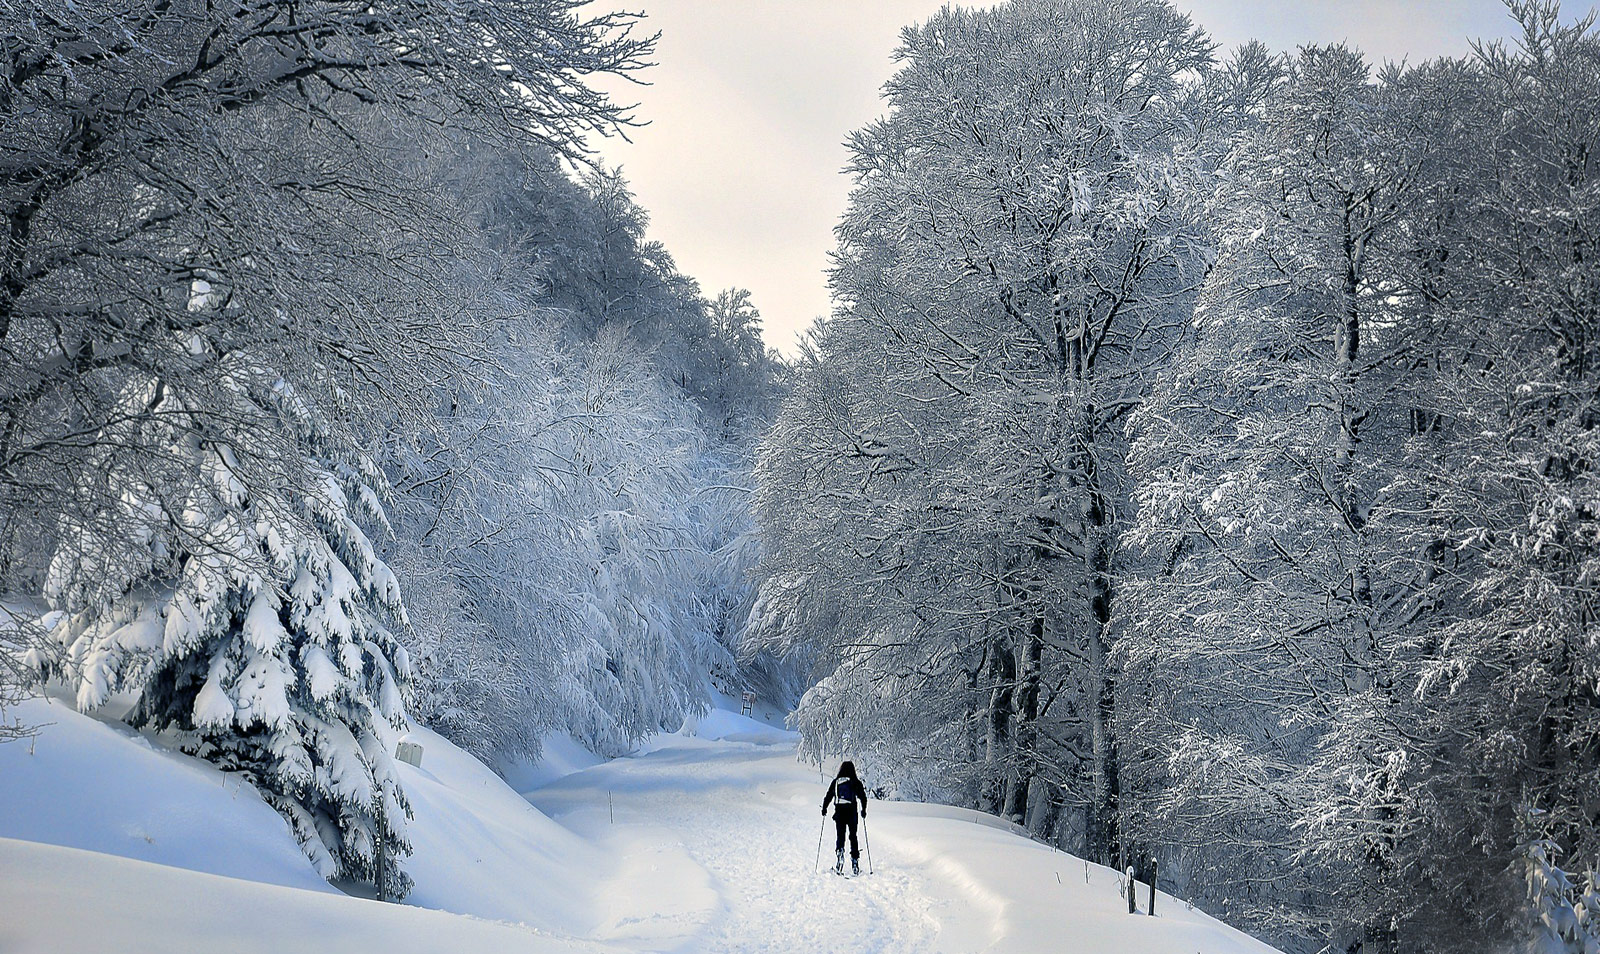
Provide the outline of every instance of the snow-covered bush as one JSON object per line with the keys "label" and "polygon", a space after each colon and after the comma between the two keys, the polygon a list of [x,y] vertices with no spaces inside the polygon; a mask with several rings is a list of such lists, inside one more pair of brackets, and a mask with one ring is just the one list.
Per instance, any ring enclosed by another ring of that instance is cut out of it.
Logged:
{"label": "snow-covered bush", "polygon": [[1595,873],[1591,869],[1581,886],[1572,884],[1571,877],[1556,864],[1561,847],[1549,839],[1537,839],[1524,846],[1524,867],[1527,886],[1527,904],[1544,952],[1551,954],[1600,954],[1600,894],[1597,890]]}

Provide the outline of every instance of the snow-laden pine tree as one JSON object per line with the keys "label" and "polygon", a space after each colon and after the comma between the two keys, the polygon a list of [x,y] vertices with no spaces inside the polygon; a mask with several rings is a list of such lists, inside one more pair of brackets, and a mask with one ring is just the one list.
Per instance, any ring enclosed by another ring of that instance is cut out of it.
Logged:
{"label": "snow-laden pine tree", "polygon": [[[95,434],[95,444],[144,447],[148,462],[136,470],[91,468],[82,479],[102,481],[120,509],[95,522],[65,520],[44,590],[55,611],[47,621],[57,650],[37,654],[42,667],[71,686],[79,709],[90,712],[122,699],[131,699],[130,724],[166,732],[183,750],[245,775],[284,818],[320,875],[376,883],[387,897],[405,893],[405,875],[379,864],[409,850],[404,834],[409,808],[396,778],[392,750],[404,722],[403,696],[410,674],[407,656],[389,627],[406,622],[397,582],[359,523],[385,524],[375,488],[382,478],[362,456],[343,453],[328,438],[328,426],[280,376],[246,358],[234,365],[236,400],[227,408],[188,406],[157,379],[127,381],[117,397],[125,418]],[[279,445],[282,485],[247,484],[238,478],[242,443],[257,440],[267,420],[300,436]]]}

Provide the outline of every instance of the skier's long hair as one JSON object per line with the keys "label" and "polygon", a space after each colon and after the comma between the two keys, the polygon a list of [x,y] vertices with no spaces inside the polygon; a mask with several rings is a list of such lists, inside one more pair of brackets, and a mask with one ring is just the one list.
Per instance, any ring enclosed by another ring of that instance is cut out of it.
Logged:
{"label": "skier's long hair", "polygon": [[845,760],[841,765],[836,776],[859,781],[853,761]]}

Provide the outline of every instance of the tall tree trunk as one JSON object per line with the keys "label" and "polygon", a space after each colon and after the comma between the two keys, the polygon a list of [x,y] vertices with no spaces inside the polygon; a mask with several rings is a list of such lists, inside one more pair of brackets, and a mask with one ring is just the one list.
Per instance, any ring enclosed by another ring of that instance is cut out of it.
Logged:
{"label": "tall tree trunk", "polygon": [[[1341,516],[1352,536],[1360,537],[1367,521],[1367,508],[1358,498],[1354,463],[1362,425],[1367,413],[1356,400],[1362,332],[1359,305],[1359,297],[1371,228],[1370,223],[1353,221],[1357,213],[1354,197],[1347,197],[1341,223],[1345,270],[1335,344],[1335,364],[1339,386],[1339,436],[1335,452],[1335,460]],[[1370,571],[1364,560],[1359,560],[1352,571],[1351,598],[1364,605],[1371,605]]]}
{"label": "tall tree trunk", "polygon": [[1121,847],[1120,802],[1120,768],[1115,730],[1115,703],[1116,679],[1110,658],[1109,627],[1114,596],[1113,547],[1110,506],[1102,489],[1093,440],[1094,411],[1091,407],[1086,413],[1083,455],[1088,506],[1085,518],[1089,548],[1085,569],[1090,588],[1089,631],[1086,635],[1089,691],[1085,700],[1090,717],[1091,787],[1086,836],[1091,858],[1105,864],[1114,864]]}
{"label": "tall tree trunk", "polygon": [[1017,664],[1018,671],[1013,733],[1015,737],[1014,770],[1009,776],[1006,803],[1003,814],[1020,822],[1025,821],[1028,812],[1030,788],[1035,774],[1038,708],[1045,620],[1041,610],[1030,622],[1019,648]]}
{"label": "tall tree trunk", "polygon": [[1010,736],[1013,689],[1015,678],[1015,660],[1013,654],[1004,647],[991,654],[990,676],[993,683],[989,705],[986,745],[987,781],[983,809],[993,813],[1002,813],[1006,800],[1005,782],[1009,775],[1009,766],[1011,761]]}
{"label": "tall tree trunk", "polygon": [[1096,546],[1094,564],[1098,567],[1093,584],[1094,594],[1091,601],[1092,618],[1087,639],[1088,687],[1087,700],[1090,725],[1091,762],[1091,788],[1086,829],[1087,849],[1092,859],[1104,864],[1115,864],[1121,843],[1119,758],[1114,725],[1116,680],[1110,664],[1106,625],[1109,619],[1112,598],[1109,545]]}

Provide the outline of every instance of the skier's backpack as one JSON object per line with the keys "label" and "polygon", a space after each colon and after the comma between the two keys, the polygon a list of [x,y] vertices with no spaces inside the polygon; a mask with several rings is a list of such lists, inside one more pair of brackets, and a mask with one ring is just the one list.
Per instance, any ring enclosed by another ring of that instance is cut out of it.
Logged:
{"label": "skier's backpack", "polygon": [[847,777],[841,777],[836,780],[835,795],[836,803],[840,805],[848,805],[854,808],[856,800],[856,794],[854,790],[855,781]]}

